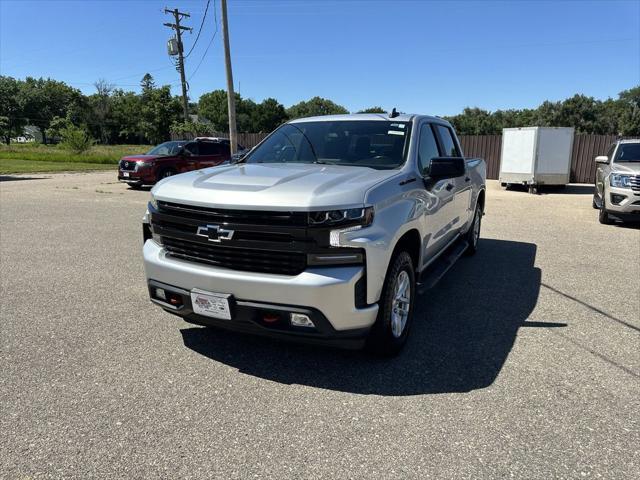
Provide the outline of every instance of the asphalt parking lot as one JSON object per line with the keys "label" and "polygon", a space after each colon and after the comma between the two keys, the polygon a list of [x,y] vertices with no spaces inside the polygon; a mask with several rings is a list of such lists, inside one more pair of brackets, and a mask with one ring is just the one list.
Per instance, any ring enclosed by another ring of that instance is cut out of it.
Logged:
{"label": "asphalt parking lot", "polygon": [[478,255],[462,259],[437,286],[419,299],[412,338],[401,356],[390,360],[375,359],[361,353],[300,346],[195,327],[159,310],[148,301],[141,259],[141,220],[149,194],[114,182],[114,172],[4,177],[0,183],[1,330],[0,343],[0,478],[497,478],[640,478],[640,229],[599,225],[586,185],[541,195],[502,190],[491,181]]}

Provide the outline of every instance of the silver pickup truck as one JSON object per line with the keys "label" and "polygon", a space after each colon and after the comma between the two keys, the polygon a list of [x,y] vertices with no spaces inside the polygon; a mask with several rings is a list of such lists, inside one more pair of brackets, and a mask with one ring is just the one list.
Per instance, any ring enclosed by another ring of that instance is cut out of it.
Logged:
{"label": "silver pickup truck", "polygon": [[279,127],[236,163],[182,174],[163,180],[153,188],[144,224],[144,262],[151,300],[167,311],[196,324],[347,347],[367,347],[381,354],[398,353],[409,333],[417,294],[434,284],[462,254],[476,252],[485,202],[486,167],[483,159],[465,159],[452,125],[437,117],[393,113],[389,115],[359,114],[296,119]]}

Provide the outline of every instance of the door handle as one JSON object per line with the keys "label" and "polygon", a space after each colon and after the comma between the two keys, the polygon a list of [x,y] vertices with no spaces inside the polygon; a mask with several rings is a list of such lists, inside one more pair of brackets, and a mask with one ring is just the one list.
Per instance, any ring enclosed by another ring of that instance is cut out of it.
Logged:
{"label": "door handle", "polygon": [[445,188],[446,188],[447,191],[451,191],[454,187],[455,186],[451,183],[448,183]]}
{"label": "door handle", "polygon": [[465,182],[469,182],[471,180],[470,177],[465,177]]}

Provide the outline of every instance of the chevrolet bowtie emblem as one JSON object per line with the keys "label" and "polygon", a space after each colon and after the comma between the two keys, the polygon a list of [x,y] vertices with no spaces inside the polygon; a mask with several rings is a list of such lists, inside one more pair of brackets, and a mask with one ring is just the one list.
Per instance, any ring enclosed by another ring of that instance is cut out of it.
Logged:
{"label": "chevrolet bowtie emblem", "polygon": [[198,226],[196,234],[200,236],[206,237],[209,241],[214,242],[220,242],[223,240],[231,240],[235,231],[221,228],[219,225],[205,225],[203,226]]}

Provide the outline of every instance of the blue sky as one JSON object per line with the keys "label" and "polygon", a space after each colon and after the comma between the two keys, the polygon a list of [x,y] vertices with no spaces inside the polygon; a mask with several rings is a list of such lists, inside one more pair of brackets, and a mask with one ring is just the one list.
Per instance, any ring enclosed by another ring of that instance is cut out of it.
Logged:
{"label": "blue sky", "polygon": [[[242,95],[258,101],[273,96],[287,106],[316,95],[332,99],[353,111],[374,105],[406,111],[442,115],[456,114],[466,106],[496,109],[535,107],[545,99],[559,100],[580,92],[603,100],[640,83],[640,0],[610,1],[442,1],[228,0],[235,83]],[[174,94],[179,94],[179,78],[166,53],[166,42],[171,32],[161,24],[171,19],[162,12],[165,5],[190,12],[194,35],[186,34],[185,45],[189,50],[203,16],[206,0],[91,0],[59,1],[0,0],[0,73],[16,77],[46,76],[67,82],[87,93],[93,92],[93,82],[101,77],[122,88],[135,90],[145,71],[153,74],[158,84],[171,84]],[[220,30],[203,58],[215,30],[213,4],[220,20],[219,0],[212,0],[201,37],[187,63],[191,99],[197,99],[203,92],[226,87]]]}

